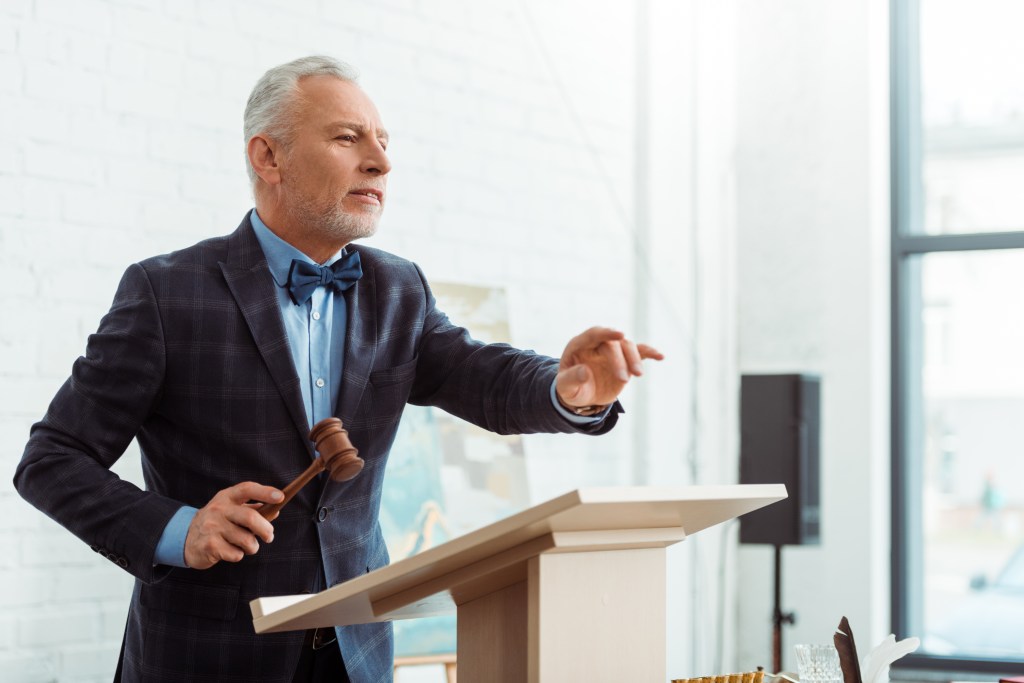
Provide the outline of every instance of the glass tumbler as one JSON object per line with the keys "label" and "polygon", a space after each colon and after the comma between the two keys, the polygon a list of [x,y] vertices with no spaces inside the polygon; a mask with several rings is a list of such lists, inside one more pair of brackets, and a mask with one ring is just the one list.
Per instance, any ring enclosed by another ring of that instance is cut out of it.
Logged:
{"label": "glass tumbler", "polygon": [[800,683],[844,683],[837,650],[833,645],[821,645],[799,644],[795,646]]}

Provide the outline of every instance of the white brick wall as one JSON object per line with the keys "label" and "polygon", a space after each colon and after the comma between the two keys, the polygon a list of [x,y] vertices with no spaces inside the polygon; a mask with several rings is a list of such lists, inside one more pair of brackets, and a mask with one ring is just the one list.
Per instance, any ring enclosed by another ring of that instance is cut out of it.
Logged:
{"label": "white brick wall", "polygon": [[[639,415],[604,439],[531,438],[527,446],[536,499],[584,484],[630,483],[632,428],[651,429],[659,483],[685,482],[679,444],[689,426],[690,357],[697,343],[690,328],[688,255],[679,236],[697,228],[684,212],[657,218],[671,251],[636,268],[632,230],[634,179],[634,4],[625,0],[527,0],[522,3],[480,3],[469,0],[314,1],[226,0],[4,0],[0,5],[0,267],[6,286],[0,289],[0,472],[0,603],[0,670],[5,681],[108,681],[116,662],[131,579],[19,499],[9,482],[32,423],[39,418],[109,304],[119,277],[129,262],[231,231],[251,204],[244,172],[241,116],[248,90],[267,67],[307,53],[328,53],[357,65],[393,136],[392,198],[374,245],[417,259],[432,279],[494,284],[508,288],[513,333],[519,345],[557,355],[568,338],[593,323],[633,327],[633,286],[652,288],[652,316],[663,316],[658,344],[674,358],[659,369],[652,403],[671,418],[653,426]],[[664,158],[687,159],[685,144],[670,136],[652,141]],[[682,206],[687,178],[655,200],[661,208]],[[141,481],[135,447],[114,468],[123,477]],[[732,319],[708,308],[699,324],[714,331]],[[688,656],[687,634],[670,633],[671,656]],[[672,60],[661,63],[663,85],[670,90],[680,77]],[[730,412],[709,407],[704,429],[717,429]],[[699,228],[713,235],[729,227],[712,215]],[[709,288],[732,276],[729,269],[707,274]],[[727,340],[709,337],[716,354],[730,354]],[[678,42],[670,29],[663,45]],[[685,596],[669,612],[685,609]]]}

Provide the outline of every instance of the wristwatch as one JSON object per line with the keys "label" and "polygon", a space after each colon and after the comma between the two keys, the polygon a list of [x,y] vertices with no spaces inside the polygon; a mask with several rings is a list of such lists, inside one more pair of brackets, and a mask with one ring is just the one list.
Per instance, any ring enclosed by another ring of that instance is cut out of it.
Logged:
{"label": "wristwatch", "polygon": [[573,406],[566,404],[564,400],[555,392],[554,392],[559,404],[566,410],[580,417],[590,417],[599,414],[608,408],[608,405]]}
{"label": "wristwatch", "polygon": [[558,397],[559,403],[563,408],[577,416],[582,417],[590,417],[599,414],[607,409],[608,405],[571,406],[566,404],[560,397]]}
{"label": "wristwatch", "polygon": [[606,410],[609,407],[606,405],[589,405],[591,406],[573,407],[566,407],[574,414],[581,417],[589,417],[594,416]]}

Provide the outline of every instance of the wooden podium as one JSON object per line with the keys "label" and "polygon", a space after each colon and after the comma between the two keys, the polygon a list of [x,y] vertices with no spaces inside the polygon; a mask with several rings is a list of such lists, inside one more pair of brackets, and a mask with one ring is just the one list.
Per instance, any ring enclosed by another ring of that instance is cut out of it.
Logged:
{"label": "wooden podium", "polygon": [[457,609],[458,675],[463,683],[665,682],[666,565],[665,548],[697,532],[787,497],[784,485],[779,484],[662,488],[654,487],[582,489],[568,493],[424,552],[313,595],[266,597],[251,602],[255,632],[262,633],[442,615]]}

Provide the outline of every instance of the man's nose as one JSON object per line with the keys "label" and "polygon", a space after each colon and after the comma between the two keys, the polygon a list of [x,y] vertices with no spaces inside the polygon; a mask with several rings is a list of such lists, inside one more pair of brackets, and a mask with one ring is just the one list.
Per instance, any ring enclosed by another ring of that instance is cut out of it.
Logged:
{"label": "man's nose", "polygon": [[386,175],[391,169],[391,163],[383,147],[378,142],[369,154],[366,155],[361,165],[361,170],[365,173],[376,175]]}

